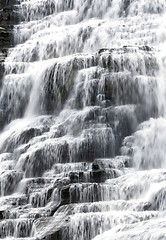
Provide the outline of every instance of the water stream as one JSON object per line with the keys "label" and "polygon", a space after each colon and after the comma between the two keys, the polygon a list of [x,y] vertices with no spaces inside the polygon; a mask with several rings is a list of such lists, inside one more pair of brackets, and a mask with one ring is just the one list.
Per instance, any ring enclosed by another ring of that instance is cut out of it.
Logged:
{"label": "water stream", "polygon": [[0,121],[1,125],[0,142],[0,239],[42,240],[166,240],[166,99],[166,0],[22,0],[18,0],[16,6],[19,12],[20,24],[13,26],[15,47],[9,49],[4,65],[5,70],[0,93]]}

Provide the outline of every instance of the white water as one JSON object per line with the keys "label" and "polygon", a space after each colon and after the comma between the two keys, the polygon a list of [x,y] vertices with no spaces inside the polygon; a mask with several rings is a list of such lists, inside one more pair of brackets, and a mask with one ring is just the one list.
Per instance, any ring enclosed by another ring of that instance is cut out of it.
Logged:
{"label": "white water", "polygon": [[[68,0],[64,1],[54,0],[22,0],[18,6],[23,21],[14,28],[16,46],[10,50],[5,61],[5,72],[0,99],[0,108],[6,115],[6,124],[0,136],[0,162],[1,192],[0,205],[4,214],[4,220],[0,222],[0,238],[10,237],[19,238],[34,237],[40,239],[62,229],[59,239],[86,240],[90,239],[101,240],[134,239],[157,240],[166,238],[165,225],[166,221],[165,214],[166,161],[165,157],[166,131],[166,85],[165,81],[166,51],[166,0],[130,0],[101,0]],[[100,178],[98,171],[99,184],[93,169],[96,165],[107,174]],[[119,152],[124,137],[121,157],[115,157]],[[61,207],[54,211],[61,200]]]}

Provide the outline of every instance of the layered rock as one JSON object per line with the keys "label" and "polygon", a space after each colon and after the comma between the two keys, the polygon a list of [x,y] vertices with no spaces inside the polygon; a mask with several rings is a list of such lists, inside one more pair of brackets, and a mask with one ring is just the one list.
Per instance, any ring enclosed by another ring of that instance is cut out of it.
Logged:
{"label": "layered rock", "polygon": [[[161,120],[158,116],[163,117],[165,112],[165,88],[163,76],[164,56],[162,50],[162,44],[165,40],[165,28],[164,17],[165,1],[134,1],[117,0],[87,1],[66,0],[68,1],[49,0],[27,1],[21,0],[19,5],[12,7],[19,9],[21,23],[17,24],[13,29],[16,46],[9,49],[4,64],[4,75],[0,98],[0,119],[3,129],[0,136],[0,238],[4,238],[43,240],[73,240],[112,239],[133,239],[138,237],[143,239],[144,231],[153,230],[154,224],[157,223],[156,230],[160,230],[159,234],[155,233],[156,240],[165,236],[163,232],[165,215],[165,182],[166,170],[162,169],[164,160],[164,136],[160,137],[165,130],[165,117]],[[3,20],[9,20],[3,9]],[[8,40],[4,42],[4,46],[11,47]],[[9,23],[15,17],[13,10]],[[153,239],[153,234],[148,234],[149,239]],[[141,229],[140,237],[137,231]]]}
{"label": "layered rock", "polygon": [[7,55],[8,48],[9,48],[14,45],[13,44],[14,39],[13,38],[12,31],[13,25],[17,23],[18,21],[18,15],[16,6],[13,5],[17,2],[15,1],[10,1],[2,0],[0,4],[0,62],[4,61],[4,60]]}

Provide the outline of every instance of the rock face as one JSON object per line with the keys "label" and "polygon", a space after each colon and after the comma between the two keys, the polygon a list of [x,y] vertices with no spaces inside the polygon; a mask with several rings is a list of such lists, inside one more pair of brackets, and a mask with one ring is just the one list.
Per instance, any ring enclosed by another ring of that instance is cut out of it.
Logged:
{"label": "rock face", "polygon": [[[0,5],[0,89],[2,86],[2,80],[4,73],[4,65],[3,63],[7,55],[8,49],[14,46],[14,42],[12,30],[15,23],[16,24],[18,21],[19,15],[18,15],[16,6],[14,4],[17,2],[13,1],[5,0],[1,0]],[[0,129],[4,128],[5,120],[7,118],[7,114],[1,111],[0,114]]]}
{"label": "rock face", "polygon": [[1,76],[0,109],[0,121],[2,130],[0,134],[0,239],[50,240],[135,239],[143,239],[145,232],[147,233],[146,239],[165,239],[166,235],[163,230],[165,226],[165,188],[166,172],[164,168],[165,154],[165,139],[166,126],[165,121],[166,105],[165,98],[166,88],[164,78],[165,54],[162,48],[165,41],[165,26],[164,17],[166,4],[164,0],[150,1],[100,0],[96,1],[72,0],[60,1],[46,0],[30,1],[23,0],[12,2],[0,1],[1,33],[1,48],[4,53],[1,60]]}
{"label": "rock face", "polygon": [[12,46],[13,46],[13,38],[12,31],[13,25],[17,23],[18,21],[18,15],[16,6],[14,6],[15,1],[10,1],[2,0],[0,4],[0,62],[3,62],[7,54],[7,50]]}

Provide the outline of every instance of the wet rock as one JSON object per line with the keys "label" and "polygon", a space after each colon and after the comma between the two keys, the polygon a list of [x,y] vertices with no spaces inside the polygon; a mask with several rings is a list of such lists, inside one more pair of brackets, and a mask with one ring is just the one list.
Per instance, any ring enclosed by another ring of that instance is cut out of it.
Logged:
{"label": "wet rock", "polygon": [[[4,67],[2,63],[5,59],[7,55],[8,49],[13,46],[14,42],[12,31],[13,25],[18,22],[18,16],[16,13],[14,5],[16,2],[17,1],[12,1],[12,2],[4,0],[2,0],[0,3],[0,90],[2,85],[2,80],[4,73]],[[6,109],[4,110],[0,110],[0,130],[3,128],[6,122],[6,118],[7,120],[8,118]]]}
{"label": "wet rock", "polygon": [[73,172],[69,174],[71,183],[75,183],[88,182],[103,182],[107,179],[107,175],[105,171],[103,170],[98,170],[98,171],[82,172]]}
{"label": "wet rock", "polygon": [[64,228],[67,226],[68,222],[68,218],[66,217],[58,217],[54,216],[56,217],[45,218],[41,218],[35,221],[34,223],[36,230],[36,234],[37,240],[61,240],[62,238],[62,228]]}
{"label": "wet rock", "polygon": [[10,169],[7,173],[7,171],[2,174],[1,181],[1,195],[3,196],[9,194],[11,194],[15,189],[17,185],[22,178],[23,177],[23,173],[14,171],[10,171]]}
{"label": "wet rock", "polygon": [[91,182],[95,182],[100,183],[105,182],[105,181],[107,178],[107,173],[103,170],[100,170],[96,171],[92,171],[90,175],[90,180]]}
{"label": "wet rock", "polygon": [[64,186],[60,189],[61,195],[61,205],[69,204],[70,202],[70,185],[66,185],[68,186]]}
{"label": "wet rock", "polygon": [[4,219],[4,210],[0,210],[0,220]]}
{"label": "wet rock", "polygon": [[62,238],[62,230],[58,230],[52,233],[48,233],[48,235],[44,237],[40,238],[35,239],[37,240],[56,240],[54,239],[59,240],[63,239]]}
{"label": "wet rock", "polygon": [[[1,101],[0,123],[2,127],[13,119],[23,118],[28,105],[31,111],[29,116],[51,114],[53,119],[46,126],[36,121],[34,125],[27,128],[18,129],[21,125],[3,142],[2,134],[1,152],[15,152],[10,156],[6,157],[6,161],[13,161],[4,167],[1,182],[1,189],[2,195],[9,195],[2,199],[1,205],[9,205],[8,209],[4,212],[0,210],[0,217],[5,221],[0,221],[2,228],[2,238],[7,236],[17,238],[34,237],[35,240],[79,240],[89,240],[106,230],[123,223],[134,224],[138,221],[149,220],[158,214],[139,212],[150,210],[152,206],[157,211],[165,203],[164,192],[158,192],[161,201],[155,196],[152,200],[154,204],[142,203],[137,209],[138,203],[132,199],[139,197],[144,191],[143,177],[137,182],[137,173],[132,174],[133,169],[125,169],[132,166],[132,157],[113,157],[119,154],[123,139],[134,131],[139,123],[157,114],[156,91],[158,64],[154,51],[149,45],[139,46],[128,45],[120,48],[101,49],[95,54],[89,54],[81,53],[89,47],[90,52],[95,52],[98,46],[115,44],[123,46],[126,41],[126,36],[131,38],[128,42],[136,41],[135,35],[140,33],[138,42],[145,38],[146,44],[152,43],[152,35],[157,38],[156,29],[157,20],[153,15],[154,23],[148,22],[144,25],[134,26],[136,12],[128,18],[132,4],[138,8],[137,1],[123,0],[118,2],[116,17],[117,27],[113,28],[105,16],[112,18],[112,1],[107,0],[101,1],[101,7],[96,9],[98,1],[77,1],[73,0],[61,1],[29,1],[23,0],[19,9],[22,23],[14,29],[18,34],[17,47],[10,50],[10,62],[5,62],[6,74],[2,90]],[[2,0],[0,4],[0,34],[0,61],[4,61],[8,48],[13,46],[12,25],[17,22],[16,9],[12,0],[8,1],[9,6],[6,6],[6,1]],[[160,12],[158,2],[143,7],[143,12]],[[128,139],[124,145],[124,154],[132,155],[132,142]],[[147,40],[142,29],[150,35],[151,43]],[[13,123],[5,128],[4,134],[8,133]],[[1,63],[0,77],[3,77],[4,68]],[[17,195],[11,195],[17,186]],[[18,169],[23,172],[18,173],[11,169]],[[117,32],[121,38],[116,39]],[[70,22],[71,13],[73,17]],[[153,23],[155,27],[151,29]]]}
{"label": "wet rock", "polygon": [[151,210],[151,203],[149,202],[147,203],[145,203],[143,207],[144,212],[145,211],[147,211]]}

